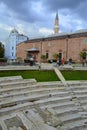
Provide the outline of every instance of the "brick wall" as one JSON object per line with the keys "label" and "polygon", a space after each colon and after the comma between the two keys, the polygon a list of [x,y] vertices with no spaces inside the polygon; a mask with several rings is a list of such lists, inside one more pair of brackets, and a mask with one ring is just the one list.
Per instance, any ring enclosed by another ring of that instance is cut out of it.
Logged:
{"label": "brick wall", "polygon": [[82,50],[86,49],[84,50],[87,50],[87,36],[82,36],[76,35],[78,36],[73,37],[75,36],[68,37],[68,38],[64,36],[63,37],[51,38],[45,38],[44,40],[42,39],[37,40],[37,39],[26,41],[28,42],[21,43],[17,45],[17,57],[22,57],[22,59],[25,59],[27,54],[28,49],[33,48],[33,47],[39,50],[39,51],[36,56],[38,62],[39,60],[40,62],[40,58],[41,54],[46,54],[47,51],[49,54],[49,59],[53,59],[53,54],[61,52],[62,53],[62,57],[64,57],[66,61],[67,60],[70,58],[74,59],[73,60],[73,61],[78,62],[80,62],[80,58],[79,54]]}

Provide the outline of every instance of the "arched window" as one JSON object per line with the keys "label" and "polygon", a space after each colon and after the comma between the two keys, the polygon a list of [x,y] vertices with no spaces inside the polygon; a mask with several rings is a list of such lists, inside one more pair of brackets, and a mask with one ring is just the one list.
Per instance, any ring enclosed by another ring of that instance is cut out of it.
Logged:
{"label": "arched window", "polygon": [[46,51],[46,59],[50,58],[49,57],[49,53],[50,52]]}

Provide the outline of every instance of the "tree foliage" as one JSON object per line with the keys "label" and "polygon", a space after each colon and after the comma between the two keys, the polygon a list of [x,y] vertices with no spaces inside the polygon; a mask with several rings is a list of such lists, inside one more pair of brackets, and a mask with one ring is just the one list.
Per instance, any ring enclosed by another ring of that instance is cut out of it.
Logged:
{"label": "tree foliage", "polygon": [[55,60],[56,58],[56,61],[59,57],[59,56],[56,52],[53,56]]}
{"label": "tree foliage", "polygon": [[87,56],[86,52],[82,52],[84,51],[80,52],[80,57],[82,57],[82,59],[86,59],[86,54]]}
{"label": "tree foliage", "polygon": [[0,42],[0,58],[4,58],[4,50],[5,52],[4,48],[4,44],[3,46],[2,42]]}
{"label": "tree foliage", "polygon": [[41,59],[45,60],[46,59],[46,55],[42,54],[44,55],[41,55]]}

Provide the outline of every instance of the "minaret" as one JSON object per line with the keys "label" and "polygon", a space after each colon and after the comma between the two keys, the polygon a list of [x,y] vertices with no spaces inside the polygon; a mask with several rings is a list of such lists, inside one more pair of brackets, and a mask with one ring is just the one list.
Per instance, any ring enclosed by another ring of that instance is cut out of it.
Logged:
{"label": "minaret", "polygon": [[56,14],[54,27],[54,34],[60,33],[59,32],[59,23],[58,12]]}

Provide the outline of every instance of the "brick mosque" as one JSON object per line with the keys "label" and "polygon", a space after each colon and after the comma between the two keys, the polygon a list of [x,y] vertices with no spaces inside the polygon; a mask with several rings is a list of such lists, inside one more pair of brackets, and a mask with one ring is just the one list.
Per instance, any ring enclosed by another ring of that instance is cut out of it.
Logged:
{"label": "brick mosque", "polygon": [[[74,62],[81,62],[80,52],[86,52],[87,54],[87,31],[86,29],[78,30],[74,32],[66,33],[59,33],[59,20],[58,13],[57,13],[55,18],[54,27],[54,34],[50,35],[46,37],[43,37],[30,39],[18,44],[17,47],[17,57],[21,57],[24,61],[24,59],[33,57],[36,61],[40,62],[41,58],[41,55],[45,55],[47,60],[53,59],[53,55],[55,54],[59,54],[60,57],[65,59],[65,61],[67,61],[71,58]],[[87,60],[87,57],[86,58]]]}

